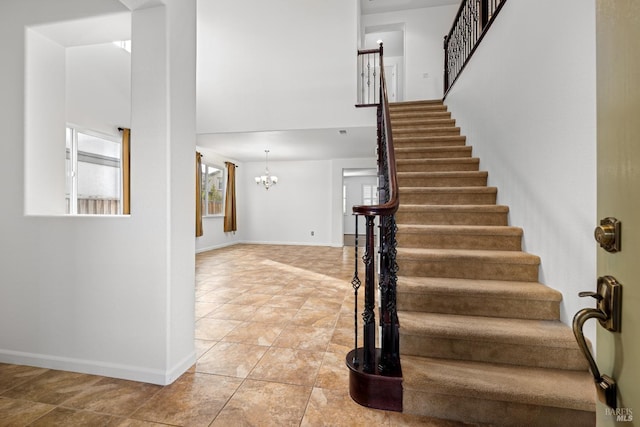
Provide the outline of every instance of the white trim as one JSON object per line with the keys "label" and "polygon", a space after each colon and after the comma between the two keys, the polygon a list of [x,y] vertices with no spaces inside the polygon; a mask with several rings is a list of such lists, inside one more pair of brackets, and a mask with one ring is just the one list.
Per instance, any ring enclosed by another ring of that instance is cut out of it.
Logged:
{"label": "white trim", "polygon": [[172,369],[165,371],[158,369],[150,369],[137,366],[125,365],[73,358],[5,350],[0,350],[0,363],[14,364],[89,374],[161,385],[167,385],[174,381],[195,363],[196,359],[195,350]]}
{"label": "white trim", "polygon": [[200,253],[232,246],[243,243],[244,242],[236,241],[235,242],[231,242],[200,248],[196,248],[195,254]]}

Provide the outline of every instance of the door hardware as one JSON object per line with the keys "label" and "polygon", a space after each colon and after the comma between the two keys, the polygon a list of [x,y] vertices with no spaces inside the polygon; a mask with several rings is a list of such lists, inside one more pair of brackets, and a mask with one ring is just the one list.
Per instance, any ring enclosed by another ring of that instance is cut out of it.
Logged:
{"label": "door hardware", "polygon": [[602,248],[609,252],[614,253],[621,250],[621,222],[611,216],[600,220],[600,225],[595,228],[594,233],[595,240],[599,243]]}
{"label": "door hardware", "polygon": [[598,397],[604,403],[613,408],[617,408],[617,388],[615,380],[606,375],[601,375],[596,363],[586,342],[583,332],[584,323],[591,318],[597,318],[601,326],[612,332],[619,332],[621,328],[621,308],[622,286],[613,276],[603,276],[598,279],[597,286],[597,292],[580,292],[579,297],[593,297],[597,302],[597,308],[585,308],[577,312],[573,319],[573,332],[577,342],[587,361],[596,386]]}

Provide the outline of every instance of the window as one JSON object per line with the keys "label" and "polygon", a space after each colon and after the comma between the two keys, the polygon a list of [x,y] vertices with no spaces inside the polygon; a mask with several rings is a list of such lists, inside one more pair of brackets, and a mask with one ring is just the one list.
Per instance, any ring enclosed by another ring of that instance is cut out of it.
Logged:
{"label": "window", "polygon": [[378,189],[376,185],[364,184],[362,186],[362,195],[363,205],[378,205]]}
{"label": "window", "polygon": [[68,127],[66,133],[66,192],[66,214],[92,214],[113,215],[122,214],[122,179],[121,156],[121,144],[116,138]]}
{"label": "window", "polygon": [[201,181],[202,185],[201,192],[202,214],[208,216],[219,215],[223,215],[224,192],[225,186],[223,168],[206,164],[203,163],[201,171],[202,176]]}

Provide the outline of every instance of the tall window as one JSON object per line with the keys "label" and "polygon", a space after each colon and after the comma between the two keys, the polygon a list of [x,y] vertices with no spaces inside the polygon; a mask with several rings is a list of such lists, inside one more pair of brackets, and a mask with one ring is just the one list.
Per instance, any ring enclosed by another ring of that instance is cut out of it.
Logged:
{"label": "tall window", "polygon": [[122,181],[121,158],[121,144],[117,139],[68,127],[66,134],[66,214],[109,214],[114,215],[122,213]]}
{"label": "tall window", "polygon": [[376,185],[364,184],[362,186],[362,195],[363,205],[378,205],[378,189]]}
{"label": "tall window", "polygon": [[202,176],[201,183],[202,183],[201,194],[202,211],[203,215],[211,216],[216,215],[223,215],[224,211],[223,206],[225,186],[223,169],[219,167],[214,166],[203,163],[201,171]]}

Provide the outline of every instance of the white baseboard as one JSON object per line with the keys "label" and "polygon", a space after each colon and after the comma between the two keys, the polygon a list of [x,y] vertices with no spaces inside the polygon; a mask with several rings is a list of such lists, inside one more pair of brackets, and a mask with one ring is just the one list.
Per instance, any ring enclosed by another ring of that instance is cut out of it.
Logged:
{"label": "white baseboard", "polygon": [[151,369],[143,367],[109,363],[97,361],[56,356],[14,351],[0,349],[0,363],[23,365],[49,369],[68,371],[135,381],[160,385],[168,385],[174,381],[195,363],[196,359],[195,351],[170,370],[166,371],[159,369]]}

